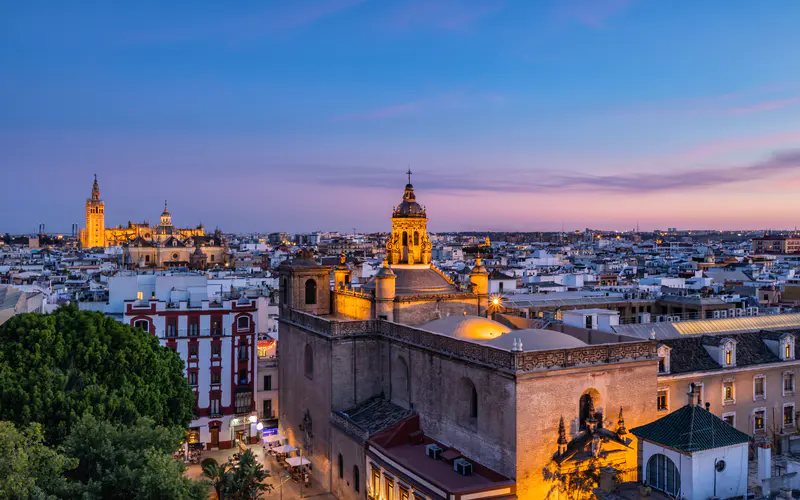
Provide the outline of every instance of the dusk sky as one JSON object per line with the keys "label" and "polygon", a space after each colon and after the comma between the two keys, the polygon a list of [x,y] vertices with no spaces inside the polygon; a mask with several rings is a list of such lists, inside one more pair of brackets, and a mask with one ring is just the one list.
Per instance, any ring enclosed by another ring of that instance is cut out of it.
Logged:
{"label": "dusk sky", "polygon": [[49,231],[68,231],[72,223],[84,224],[83,205],[96,172],[106,207],[106,226],[147,219],[155,223],[167,198],[176,226],[215,225],[227,231],[389,230],[391,207],[400,202],[409,165],[419,202],[427,206],[430,230],[553,230],[591,227],[608,229],[653,228],[748,228],[795,227],[800,221],[800,2],[793,0],[660,1],[656,0],[304,0],[212,2],[33,1],[0,3],[0,232],[30,232],[42,221]]}

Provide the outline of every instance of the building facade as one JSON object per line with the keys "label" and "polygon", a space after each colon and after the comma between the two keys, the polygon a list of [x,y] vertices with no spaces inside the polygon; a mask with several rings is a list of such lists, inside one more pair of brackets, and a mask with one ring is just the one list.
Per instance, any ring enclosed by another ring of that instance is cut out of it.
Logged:
{"label": "building facade", "polygon": [[[258,436],[256,429],[258,415],[254,404],[258,373],[257,356],[257,310],[262,299],[237,298],[224,300],[208,299],[204,277],[188,280],[175,276],[171,283],[170,298],[157,298],[155,292],[148,295],[147,291],[134,291],[134,296],[123,300],[122,322],[141,329],[156,336],[160,343],[178,352],[184,362],[187,379],[195,395],[194,417],[190,426],[189,443],[200,443],[207,449],[231,447],[235,440],[254,442]],[[111,289],[109,294],[118,300],[120,293]],[[131,287],[125,287],[130,294]]]}

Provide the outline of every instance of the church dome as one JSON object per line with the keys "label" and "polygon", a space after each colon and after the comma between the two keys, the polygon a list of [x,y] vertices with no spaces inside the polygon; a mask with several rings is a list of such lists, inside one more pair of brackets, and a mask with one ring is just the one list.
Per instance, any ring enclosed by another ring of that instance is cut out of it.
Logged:
{"label": "church dome", "polygon": [[552,330],[538,329],[522,329],[520,330],[514,330],[500,337],[489,340],[487,344],[501,349],[510,350],[514,349],[514,342],[519,339],[522,343],[522,347],[523,351],[530,351],[573,348],[586,346],[586,343],[576,338],[564,333]]}
{"label": "church dome", "polygon": [[413,185],[409,183],[406,186],[403,196],[403,200],[395,209],[392,216],[396,218],[401,217],[427,217],[424,208],[416,202]]}
{"label": "church dome", "polygon": [[476,316],[451,316],[432,321],[425,324],[420,327],[422,329],[466,340],[479,341],[486,341],[497,338],[511,331],[511,329],[500,323],[487,318]]}

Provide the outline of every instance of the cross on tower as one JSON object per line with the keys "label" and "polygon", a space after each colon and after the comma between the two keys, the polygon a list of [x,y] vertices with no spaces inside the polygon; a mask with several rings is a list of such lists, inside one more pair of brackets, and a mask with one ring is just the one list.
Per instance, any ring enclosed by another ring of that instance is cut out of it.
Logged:
{"label": "cross on tower", "polygon": [[412,172],[409,166],[408,172],[407,170],[408,180],[408,184],[411,184],[411,178]]}

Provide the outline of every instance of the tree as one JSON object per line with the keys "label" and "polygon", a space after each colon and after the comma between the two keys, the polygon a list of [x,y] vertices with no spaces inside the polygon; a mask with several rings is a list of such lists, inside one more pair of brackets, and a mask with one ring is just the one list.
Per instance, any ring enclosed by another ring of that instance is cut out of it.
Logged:
{"label": "tree", "polygon": [[194,397],[183,374],[183,362],[175,352],[159,345],[158,340],[150,334],[121,323],[98,312],[79,311],[76,306],[65,306],[48,315],[33,313],[16,315],[0,327],[0,413],[0,420],[9,420],[19,425],[37,421],[43,425],[46,444],[58,445],[69,435],[71,428],[84,414],[91,413],[100,419],[132,425],[141,416],[151,417],[157,425],[187,427],[191,420]]}
{"label": "tree", "polygon": [[53,499],[72,495],[77,490],[65,480],[64,472],[77,466],[77,460],[68,458],[44,445],[41,426],[34,423],[23,429],[17,429],[12,422],[0,422],[0,457],[4,457],[0,462],[0,498],[9,500],[36,499]]}
{"label": "tree", "polygon": [[240,454],[239,463],[235,464],[231,461],[221,464],[211,458],[204,460],[202,464],[203,471],[202,475],[210,480],[215,490],[218,500],[255,500],[261,498],[262,493],[273,491],[274,485],[263,482],[271,475],[257,459],[250,449]]}
{"label": "tree", "polygon": [[172,453],[177,449],[185,431],[178,426],[169,428],[155,425],[152,419],[143,417],[139,419],[132,425],[115,425],[86,414],[73,426],[73,430],[63,444],[65,455],[78,459],[79,465],[68,473],[69,478],[85,487],[83,498],[91,500],[108,498],[123,499],[153,499],[199,500],[207,498],[208,487],[206,483],[194,481],[184,476],[184,465],[172,459]]}
{"label": "tree", "polygon": [[585,464],[581,464],[579,469],[568,472],[562,472],[559,464],[553,460],[543,469],[542,474],[544,481],[553,484],[548,492],[547,499],[564,497],[570,500],[591,500],[596,498],[592,490],[599,484],[600,461],[596,458],[591,458]]}
{"label": "tree", "polygon": [[232,480],[233,474],[228,463],[219,464],[214,458],[207,458],[201,463],[202,471],[202,476],[210,480],[211,484],[215,491],[217,500],[224,500],[230,487],[230,484]]}

